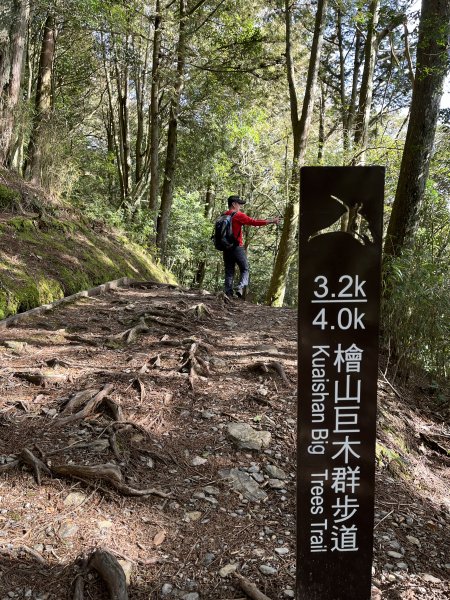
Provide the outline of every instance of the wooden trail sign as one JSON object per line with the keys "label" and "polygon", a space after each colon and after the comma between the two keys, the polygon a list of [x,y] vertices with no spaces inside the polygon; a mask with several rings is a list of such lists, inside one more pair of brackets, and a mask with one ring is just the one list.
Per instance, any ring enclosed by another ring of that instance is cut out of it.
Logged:
{"label": "wooden trail sign", "polygon": [[369,600],[371,593],[371,575],[373,547],[374,488],[380,280],[384,171],[383,167],[303,167],[301,171],[301,197],[299,251],[299,342],[297,522],[297,593],[299,600]]}

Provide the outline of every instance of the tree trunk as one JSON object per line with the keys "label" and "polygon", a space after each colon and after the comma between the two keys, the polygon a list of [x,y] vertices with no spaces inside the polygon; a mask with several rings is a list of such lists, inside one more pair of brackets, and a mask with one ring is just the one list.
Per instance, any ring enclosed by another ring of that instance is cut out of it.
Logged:
{"label": "tree trunk", "polygon": [[387,256],[399,256],[404,248],[413,238],[418,219],[418,214],[424,194],[428,174],[444,80],[449,70],[449,61],[447,51],[447,42],[450,29],[450,0],[423,0],[420,20],[416,67],[410,116],[395,198],[389,223],[384,249]]}
{"label": "tree trunk", "polygon": [[41,49],[36,93],[33,123],[28,149],[27,169],[31,182],[37,185],[42,185],[42,163],[44,156],[43,147],[44,143],[45,127],[49,120],[52,108],[52,82],[53,64],[55,52],[55,22],[53,14],[49,14],[45,22]]}
{"label": "tree trunk", "polygon": [[339,53],[339,80],[341,108],[341,113],[343,132],[344,164],[346,160],[346,156],[352,147],[352,138],[354,122],[356,110],[356,102],[361,61],[361,32],[359,26],[356,27],[354,52],[354,57],[352,79],[352,84],[350,97],[347,96],[345,84],[346,80],[345,67],[345,60],[344,39],[342,29],[342,13],[338,8],[337,15],[337,37]]}
{"label": "tree trunk", "polygon": [[[107,134],[108,144],[108,151],[113,151],[115,157],[120,189],[120,196],[122,202],[125,197],[125,192],[123,174],[120,146],[115,117],[115,109],[113,99],[113,92],[111,79],[110,66],[108,61],[106,41],[102,33],[101,37],[103,61],[108,102],[108,107],[105,122],[105,126]],[[110,197],[112,200],[112,196],[110,193]],[[110,191],[113,190],[111,186]]]}
{"label": "tree trunk", "polygon": [[269,287],[267,299],[269,304],[273,306],[282,306],[284,298],[289,270],[296,251],[296,238],[298,225],[299,203],[299,171],[305,156],[315,98],[317,81],[323,38],[327,0],[319,0],[316,14],[314,32],[301,118],[298,120],[297,106],[298,108],[297,96],[293,74],[293,64],[291,48],[291,34],[290,1],[285,0],[286,28],[286,51],[287,67],[290,96],[291,120],[293,128],[294,148],[292,170],[288,196],[288,203],[285,213],[282,234]]}
{"label": "tree trunk", "polygon": [[0,158],[0,164],[5,165],[9,161],[13,131],[15,110],[19,102],[25,43],[28,25],[30,9],[29,0],[13,0],[11,15],[11,23],[9,31],[0,29]]}
{"label": "tree trunk", "polygon": [[[144,166],[145,150],[145,116],[144,112],[146,100],[148,62],[149,58],[149,41],[147,39],[145,46],[142,69],[139,60],[136,69],[135,78],[136,100],[137,131],[136,135],[135,150],[136,159],[135,160],[135,183],[137,186],[146,175]],[[139,46],[134,49],[141,52],[143,52]]]}
{"label": "tree trunk", "polygon": [[152,76],[150,106],[150,179],[149,202],[149,209],[154,215],[156,231],[156,221],[158,205],[159,187],[159,103],[160,77],[161,41],[161,13],[160,0],[156,0],[153,47],[152,58]]}
{"label": "tree trunk", "polygon": [[368,144],[368,139],[370,115],[372,103],[374,70],[378,46],[377,27],[379,18],[380,0],[371,0],[364,53],[364,66],[359,99],[358,110],[356,117],[354,138],[355,144],[360,150],[357,161],[358,164],[365,165],[365,155]]}
{"label": "tree trunk", "polygon": [[[23,177],[26,157],[26,144],[28,140],[27,122],[23,118],[19,124],[19,128],[17,134],[17,139],[11,144],[9,166]],[[32,97],[33,89],[33,66],[31,57],[30,40],[29,23],[26,37],[25,66],[23,70],[27,72],[27,80],[22,82],[22,87],[23,91],[22,95],[25,105],[28,105]]]}
{"label": "tree trunk", "polygon": [[166,257],[168,230],[173,196],[177,154],[177,136],[180,101],[184,80],[186,35],[185,31],[186,25],[186,0],[180,0],[179,5],[179,35],[177,49],[177,75],[170,106],[167,148],[165,169],[160,211],[157,224],[157,246],[160,251],[161,258],[164,264]]}
{"label": "tree trunk", "polygon": [[[201,288],[203,284],[204,279],[206,272],[206,259],[201,259],[198,264],[193,283],[195,287]],[[211,219],[212,214],[214,197],[214,193],[212,189],[211,190],[211,183],[208,187],[205,198],[204,215],[206,219]]]}
{"label": "tree trunk", "polygon": [[354,60],[353,68],[352,89],[347,114],[346,125],[346,129],[344,133],[344,148],[348,150],[352,150],[352,138],[356,112],[356,103],[358,88],[358,83],[361,64],[361,56],[362,34],[359,25],[356,30]]}
{"label": "tree trunk", "polygon": [[320,166],[323,161],[325,141],[325,128],[326,106],[326,95],[323,82],[321,85],[321,93],[319,99],[319,125],[318,148],[318,152],[317,161]]}
{"label": "tree trunk", "polygon": [[[115,59],[115,68],[118,108],[118,121],[119,145],[123,182],[123,202],[128,201],[130,197],[132,180],[131,182],[132,169],[130,131],[129,108],[129,98],[128,65],[125,58],[123,64],[119,64],[117,53]],[[128,51],[129,41],[127,34],[124,41],[125,57]]]}
{"label": "tree trunk", "polygon": [[348,148],[348,112],[347,99],[345,85],[346,80],[345,67],[345,59],[343,42],[342,21],[342,12],[339,7],[337,10],[337,22],[336,26],[337,32],[337,39],[339,54],[339,85],[341,108],[341,114],[343,130],[343,137],[344,153]]}
{"label": "tree trunk", "polygon": [[[104,123],[106,134],[108,155],[108,163],[113,157],[117,157],[116,150],[115,129],[113,116],[111,113],[110,109],[107,109],[104,118]],[[114,182],[114,177],[110,169],[108,169],[107,178],[108,197],[111,205],[115,205]]]}

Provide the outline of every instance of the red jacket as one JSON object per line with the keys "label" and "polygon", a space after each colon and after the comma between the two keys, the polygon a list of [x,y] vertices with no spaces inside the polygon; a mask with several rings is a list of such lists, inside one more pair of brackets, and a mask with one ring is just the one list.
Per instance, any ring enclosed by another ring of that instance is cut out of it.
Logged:
{"label": "red jacket", "polygon": [[[232,221],[232,231],[234,236],[238,242],[238,246],[243,246],[243,241],[242,226],[244,225],[257,226],[263,226],[268,224],[268,220],[264,219],[254,219],[248,216],[244,212],[239,211],[233,216]],[[224,213],[227,215],[231,214],[236,211],[234,211],[230,209]]]}

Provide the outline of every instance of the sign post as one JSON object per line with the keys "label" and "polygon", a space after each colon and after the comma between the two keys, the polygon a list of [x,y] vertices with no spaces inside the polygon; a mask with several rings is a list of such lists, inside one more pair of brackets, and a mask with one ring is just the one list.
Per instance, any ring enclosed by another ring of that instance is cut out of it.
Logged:
{"label": "sign post", "polygon": [[299,600],[369,600],[371,595],[371,575],[373,547],[374,489],[381,251],[384,186],[384,167],[303,167],[301,171],[301,199],[299,249],[299,342],[297,522],[297,595]]}

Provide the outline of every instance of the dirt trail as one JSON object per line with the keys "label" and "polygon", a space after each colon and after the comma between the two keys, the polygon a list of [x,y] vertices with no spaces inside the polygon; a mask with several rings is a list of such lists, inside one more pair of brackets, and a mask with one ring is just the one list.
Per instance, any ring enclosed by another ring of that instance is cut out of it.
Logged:
{"label": "dirt trail", "polygon": [[[0,332],[0,598],[72,599],[74,588],[84,582],[84,598],[109,598],[103,581],[94,571],[83,571],[81,559],[101,547],[120,560],[131,578],[128,588],[129,599],[245,599],[235,569],[272,600],[293,597],[295,566],[296,312],[247,304],[204,293],[150,283],[114,290],[27,318]],[[374,582],[385,598],[447,598],[449,505],[448,500],[448,457],[420,443],[420,434],[448,436],[441,414],[436,416],[424,401],[418,414],[415,397],[404,396],[380,379],[380,462],[378,472]],[[228,430],[231,424],[244,423],[266,433],[260,449],[240,449],[229,439]],[[407,438],[410,452],[400,447]]]}

